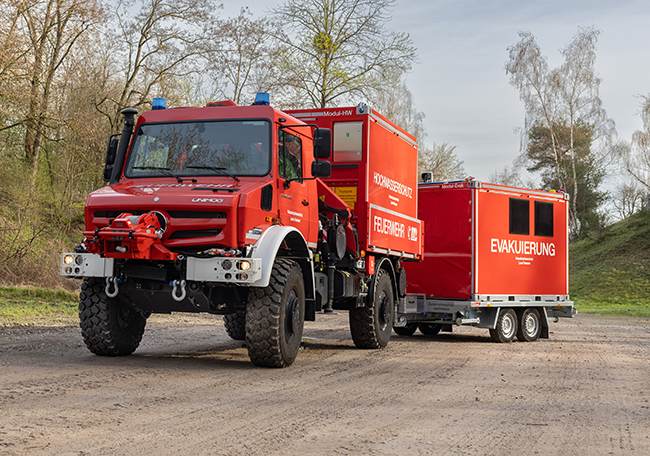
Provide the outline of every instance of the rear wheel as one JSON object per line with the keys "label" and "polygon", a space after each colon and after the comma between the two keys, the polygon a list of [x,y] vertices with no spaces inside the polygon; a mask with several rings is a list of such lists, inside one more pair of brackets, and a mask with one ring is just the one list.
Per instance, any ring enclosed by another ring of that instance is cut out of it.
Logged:
{"label": "rear wheel", "polygon": [[225,328],[227,333],[232,339],[237,340],[245,340],[246,336],[246,332],[245,328],[246,324],[245,312],[239,312],[229,315],[224,315],[223,319]]}
{"label": "rear wheel", "polygon": [[413,335],[418,326],[417,323],[409,323],[402,327],[393,327],[393,331],[397,334],[403,336],[409,336]]}
{"label": "rear wheel", "polygon": [[443,326],[439,324],[421,323],[418,326],[418,328],[422,334],[429,336],[434,336],[438,334],[441,330]]}
{"label": "rear wheel", "polygon": [[491,338],[496,342],[505,343],[511,342],[517,333],[517,316],[513,309],[501,309],[497,322],[496,329],[490,329]]}
{"label": "rear wheel", "polygon": [[105,293],[105,282],[100,278],[88,278],[82,283],[79,308],[80,324],[83,339],[87,347],[92,353],[103,356],[119,356],[130,355],[138,347],[143,335],[147,319],[139,311],[119,297],[113,298],[108,298]]}
{"label": "rear wheel", "polygon": [[531,342],[537,340],[541,333],[541,328],[540,315],[537,309],[529,308],[520,313],[519,324],[517,335],[518,340],[525,342]]}
{"label": "rear wheel", "polygon": [[393,325],[394,313],[394,298],[393,289],[389,273],[384,270],[380,270],[375,279],[375,289],[373,295],[374,297],[372,302],[368,303],[363,307],[358,307],[350,310],[349,317],[351,334],[355,345],[359,348],[371,349],[384,348],[388,343]]}
{"label": "rear wheel", "polygon": [[252,362],[258,366],[273,367],[286,367],[293,363],[298,353],[301,342],[304,324],[305,308],[305,298],[304,281],[300,267],[296,262],[285,259],[278,259],[274,264],[269,284],[266,288],[252,288],[247,305],[245,332],[249,356]]}

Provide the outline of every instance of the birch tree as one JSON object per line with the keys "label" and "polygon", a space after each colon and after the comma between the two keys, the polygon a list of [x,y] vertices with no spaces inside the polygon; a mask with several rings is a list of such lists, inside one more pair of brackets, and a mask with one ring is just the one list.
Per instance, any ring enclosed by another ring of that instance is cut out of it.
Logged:
{"label": "birch tree", "polygon": [[[578,208],[582,204],[580,190],[582,186],[579,168],[587,163],[596,168],[605,166],[609,159],[611,140],[615,133],[614,122],[608,118],[599,95],[600,80],[595,71],[596,45],[600,31],[592,27],[580,28],[572,41],[560,52],[565,62],[558,68],[550,69],[533,35],[528,32],[519,32],[520,42],[508,48],[509,60],[505,65],[506,72],[510,77],[510,83],[518,90],[525,107],[525,121],[522,137],[522,147],[525,155],[530,143],[532,129],[546,129],[548,138],[544,168],[552,172],[559,185],[570,192],[570,229],[575,236],[582,231]],[[577,150],[576,140],[579,130],[586,126],[590,129],[589,155],[580,155]],[[533,158],[529,156],[529,170],[539,169]],[[568,133],[565,153],[559,136]]]}

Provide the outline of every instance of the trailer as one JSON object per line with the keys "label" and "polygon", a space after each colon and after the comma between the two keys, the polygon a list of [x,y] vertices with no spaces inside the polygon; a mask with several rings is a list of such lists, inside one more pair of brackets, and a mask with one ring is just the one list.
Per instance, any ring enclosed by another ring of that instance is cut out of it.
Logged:
{"label": "trailer", "polygon": [[510,342],[516,337],[522,341],[533,341],[539,338],[548,338],[549,322],[574,315],[574,306],[569,297],[568,228],[568,195],[562,192],[538,191],[467,180],[456,182],[423,183],[418,186],[419,209],[418,213],[424,224],[424,253],[422,263],[404,265],[407,281],[405,299],[398,304],[394,331],[401,335],[412,335],[418,328],[423,334],[434,335],[441,331],[451,331],[454,325],[472,325],[489,329],[492,339],[498,342]]}

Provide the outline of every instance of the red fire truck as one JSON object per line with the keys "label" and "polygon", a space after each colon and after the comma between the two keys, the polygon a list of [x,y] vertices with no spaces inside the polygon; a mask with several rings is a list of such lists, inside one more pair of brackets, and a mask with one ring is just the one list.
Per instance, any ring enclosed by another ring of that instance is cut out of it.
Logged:
{"label": "red fire truck", "polygon": [[[83,340],[92,353],[107,356],[129,355],[139,346],[150,313],[205,312],[224,315],[225,328],[232,338],[246,341],[251,362],[261,366],[282,367],[292,364],[299,350],[305,320],[314,320],[317,312],[347,309],[353,342],[360,348],[385,348],[393,328],[403,334],[418,328],[423,332],[448,329],[451,323],[476,324],[493,329],[502,341],[510,340],[506,325],[528,325],[530,318],[511,317],[522,309],[536,308],[541,335],[558,308],[571,309],[570,301],[548,303],[548,295],[494,288],[469,280],[469,292],[451,296],[425,286],[429,261],[424,242],[422,221],[418,217],[417,148],[415,138],[362,103],[356,107],[282,112],[269,106],[268,95],[261,94],[253,106],[238,106],[231,101],[209,103],[206,107],[165,109],[163,99],[154,99],[153,108],[135,119],[136,110],[124,109],[124,131],[109,140],[104,178],[110,184],[90,194],[86,200],[84,241],[73,252],[62,254],[61,275],[83,279],[79,311]],[[483,243],[470,243],[470,271],[477,275]],[[495,237],[494,249],[510,252],[510,237]],[[526,248],[548,253],[550,247],[525,239]],[[420,201],[420,213],[437,221],[436,208],[424,209]],[[433,285],[436,275],[449,273],[443,264],[429,273]],[[555,246],[556,258],[565,255],[566,247]],[[557,234],[566,229],[558,217]],[[415,281],[407,280],[406,263]],[[523,247],[513,247],[518,256]]]}

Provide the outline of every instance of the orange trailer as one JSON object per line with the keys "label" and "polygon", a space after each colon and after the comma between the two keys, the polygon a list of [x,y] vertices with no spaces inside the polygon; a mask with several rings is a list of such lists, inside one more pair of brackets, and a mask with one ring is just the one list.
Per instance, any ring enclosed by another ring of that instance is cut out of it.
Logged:
{"label": "orange trailer", "polygon": [[405,265],[407,281],[407,296],[398,312],[396,333],[411,333],[420,325],[424,333],[451,329],[451,324],[471,324],[490,329],[494,340],[506,342],[517,336],[521,341],[548,337],[548,322],[558,317],[572,317],[574,304],[569,300],[568,261],[568,196],[564,193],[532,190],[471,181],[428,183],[419,185],[419,217],[425,222],[423,263]]}

